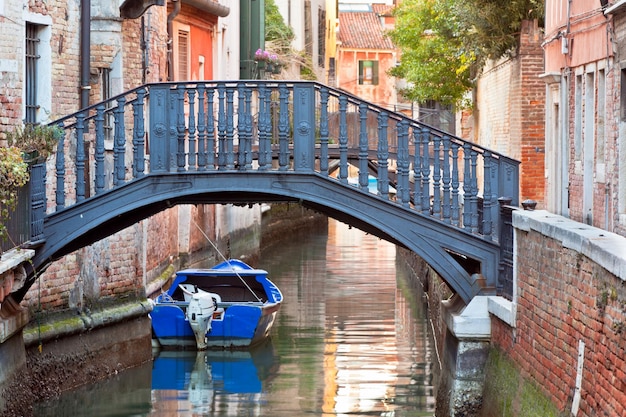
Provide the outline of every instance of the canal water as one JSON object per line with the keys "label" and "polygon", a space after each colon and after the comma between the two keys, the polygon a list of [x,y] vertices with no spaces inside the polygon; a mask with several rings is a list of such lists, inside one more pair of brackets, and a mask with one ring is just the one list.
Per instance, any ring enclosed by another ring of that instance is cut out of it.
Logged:
{"label": "canal water", "polygon": [[35,405],[35,416],[73,417],[188,416],[257,416],[290,417],[306,416],[397,417],[434,416],[435,410],[433,363],[437,360],[430,334],[426,308],[419,285],[412,279],[402,261],[397,260],[395,246],[330,219],[328,228],[262,251],[259,267],[268,270],[271,278],[283,291],[284,301],[268,342],[250,351],[155,352],[153,362],[123,372],[108,380],[68,393],[57,399]]}

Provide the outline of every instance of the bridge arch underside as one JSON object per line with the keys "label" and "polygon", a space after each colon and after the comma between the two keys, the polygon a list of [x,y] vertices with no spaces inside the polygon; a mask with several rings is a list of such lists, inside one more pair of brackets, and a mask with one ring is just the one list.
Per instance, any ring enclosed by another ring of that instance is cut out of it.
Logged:
{"label": "bridge arch underside", "polygon": [[[289,171],[282,173],[257,171],[245,172],[210,171],[205,172],[151,174],[116,189],[91,198],[50,215],[44,221],[45,243],[38,249],[32,264],[33,270],[43,270],[53,261],[82,247],[89,245],[170,207],[180,204],[237,204],[294,201],[388,241],[411,250],[427,262],[466,303],[476,295],[495,293],[500,248],[495,244],[399,205],[360,190],[356,187],[322,175]],[[19,302],[37,278],[31,270],[25,286],[13,295]]]}

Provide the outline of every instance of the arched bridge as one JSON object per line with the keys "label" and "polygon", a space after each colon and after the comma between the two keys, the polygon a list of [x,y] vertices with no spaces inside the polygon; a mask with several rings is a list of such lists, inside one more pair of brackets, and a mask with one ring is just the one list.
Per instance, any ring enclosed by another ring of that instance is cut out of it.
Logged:
{"label": "arched bridge", "polygon": [[502,249],[511,244],[503,242],[499,200],[518,205],[518,162],[417,122],[400,113],[391,112],[339,90],[312,82],[237,81],[229,82],[202,82],[148,84],[54,122],[62,128],[53,169],[46,173],[33,169],[31,242],[36,251],[26,285],[12,296],[20,301],[37,277],[35,273],[68,253],[99,240],[175,204],[295,201],[411,250],[428,262],[467,303],[476,294],[493,294],[501,279],[503,262]]}

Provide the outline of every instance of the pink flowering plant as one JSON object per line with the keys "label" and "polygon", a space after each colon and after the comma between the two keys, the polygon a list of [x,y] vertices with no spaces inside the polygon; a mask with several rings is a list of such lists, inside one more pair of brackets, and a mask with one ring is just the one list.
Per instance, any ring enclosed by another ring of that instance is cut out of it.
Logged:
{"label": "pink flowering plant", "polygon": [[257,61],[266,61],[270,63],[277,63],[278,61],[278,56],[275,54],[265,50],[263,50],[259,48],[255,53],[254,58]]}

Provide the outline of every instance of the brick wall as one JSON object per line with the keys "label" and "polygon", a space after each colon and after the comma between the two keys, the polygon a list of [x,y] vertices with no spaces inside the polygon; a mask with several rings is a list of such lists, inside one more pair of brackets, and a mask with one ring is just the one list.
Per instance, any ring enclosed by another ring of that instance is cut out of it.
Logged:
{"label": "brick wall", "polygon": [[[618,249],[626,246],[625,238],[542,212],[535,212],[528,221],[516,221],[517,269],[517,310],[516,327],[512,328],[495,317],[492,321],[492,339],[519,367],[523,375],[534,379],[560,410],[571,412],[576,383],[579,343],[584,342],[584,356],[579,417],[606,416],[620,417],[626,415],[626,286],[623,279],[608,269],[619,270],[626,260],[626,255]],[[606,263],[607,269],[599,264]]]}
{"label": "brick wall", "polygon": [[543,35],[536,22],[524,21],[522,27],[519,58],[521,75],[520,92],[520,110],[519,114],[521,129],[519,139],[521,165],[520,170],[520,196],[522,200],[529,199],[537,201],[539,206],[543,205],[544,198],[545,158],[545,99],[546,89],[545,84],[538,76],[544,72],[544,58],[542,45]]}
{"label": "brick wall", "polygon": [[489,63],[484,69],[478,81],[476,91],[476,105],[474,116],[476,141],[481,145],[510,157],[521,161],[520,174],[520,200],[532,199],[538,202],[538,207],[542,208],[544,199],[545,157],[545,83],[538,78],[543,72],[543,51],[541,47],[543,36],[536,22],[526,21],[522,28],[519,53],[516,58]]}

